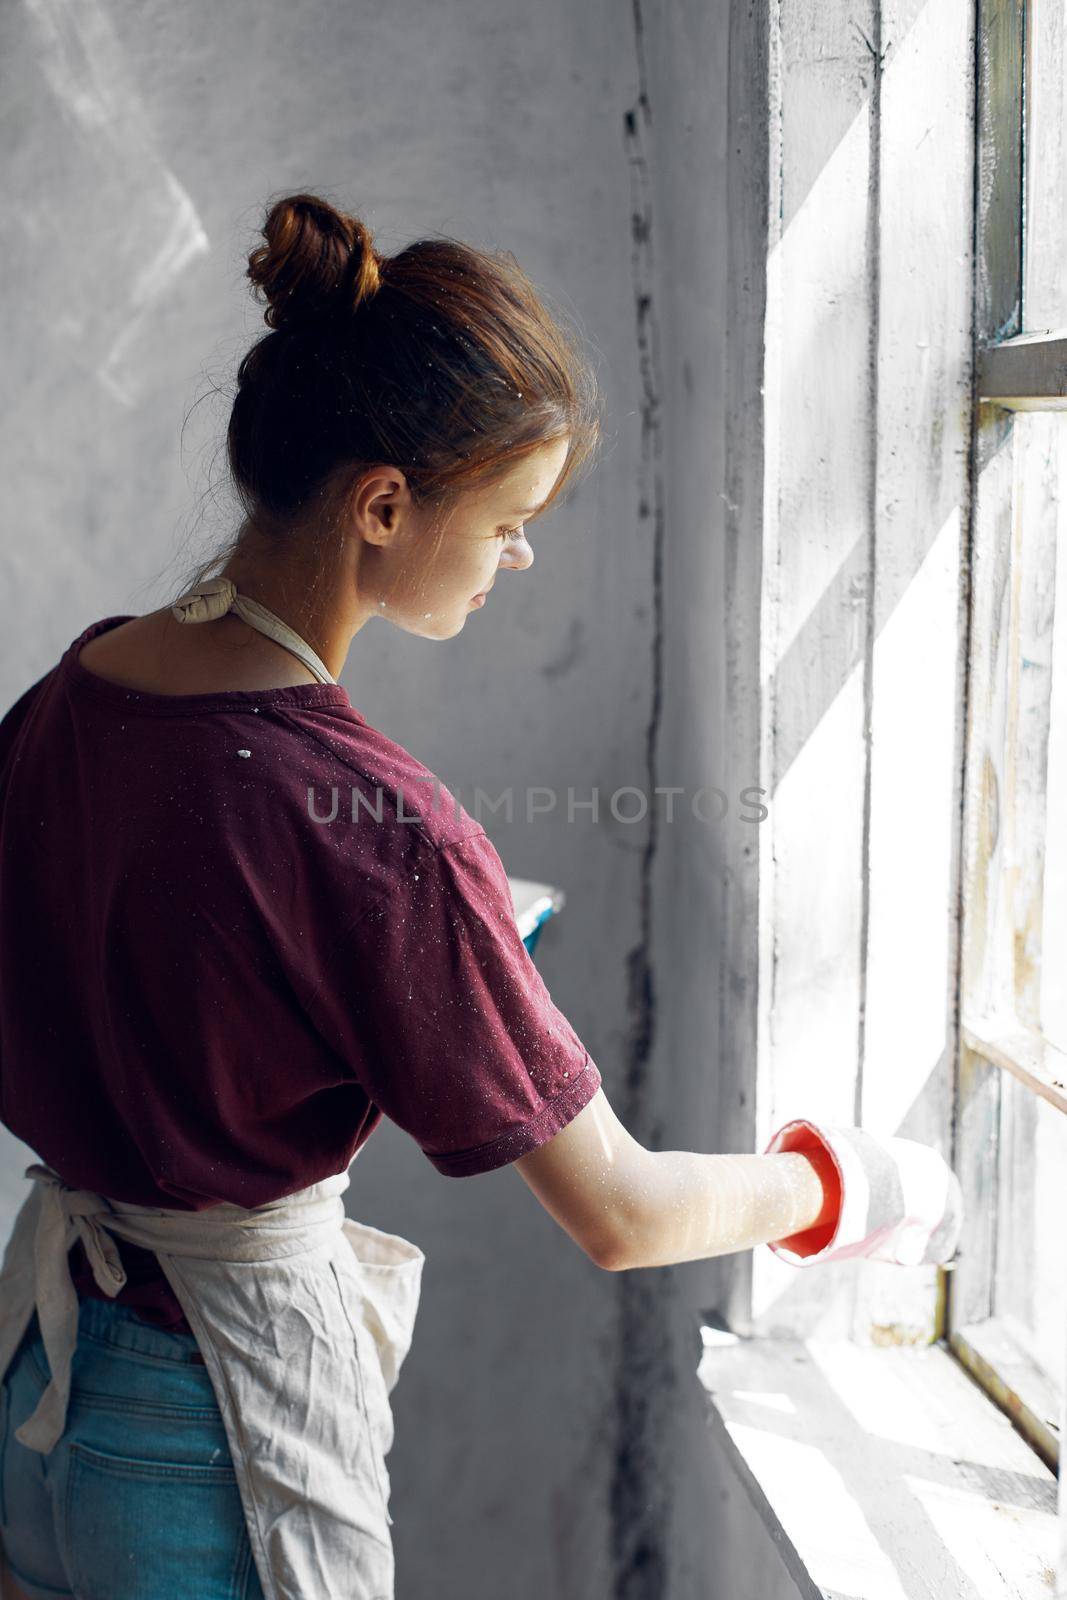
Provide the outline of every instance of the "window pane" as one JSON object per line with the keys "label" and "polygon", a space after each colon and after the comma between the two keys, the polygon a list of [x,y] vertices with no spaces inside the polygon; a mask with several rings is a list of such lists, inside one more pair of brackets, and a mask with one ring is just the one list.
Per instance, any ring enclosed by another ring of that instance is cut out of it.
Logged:
{"label": "window pane", "polygon": [[1067,169],[1065,165],[1067,121],[1067,64],[1064,0],[1029,0],[1029,42],[1027,66],[1025,153],[1024,293],[1023,326],[1029,332],[1067,327],[1067,277],[1064,248],[1067,243]]}
{"label": "window pane", "polygon": [[1067,1251],[1064,1247],[1064,1221],[1067,1211],[1067,1115],[1006,1073],[1002,1083],[997,1258],[993,1310],[1010,1328],[1056,1386],[1062,1386],[1067,1316]]}
{"label": "window pane", "polygon": [[1067,1052],[1067,414],[1048,413],[1017,418],[1016,427],[1022,420],[1031,472],[1042,479],[1040,513],[1054,520],[1053,536],[1048,544],[1053,566],[1046,578],[1054,599],[1051,633],[1051,701],[1049,710],[1042,937],[1040,1022],[1043,1033],[1061,1050]]}

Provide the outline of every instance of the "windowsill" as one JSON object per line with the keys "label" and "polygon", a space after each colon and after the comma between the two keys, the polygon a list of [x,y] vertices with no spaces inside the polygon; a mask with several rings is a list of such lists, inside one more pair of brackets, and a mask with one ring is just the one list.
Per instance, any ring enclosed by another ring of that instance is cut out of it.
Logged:
{"label": "windowsill", "polygon": [[1053,1472],[1058,1457],[1061,1403],[1053,1385],[1022,1338],[1004,1319],[992,1318],[983,1322],[954,1330],[950,1341],[952,1349],[964,1366],[1015,1422],[1017,1429]]}
{"label": "windowsill", "polygon": [[705,1326],[698,1376],[708,1393],[710,1431],[743,1485],[804,1600],[910,1600],[919,1595],[981,1595],[984,1600],[1030,1600],[1053,1593],[1057,1557],[1056,1478],[943,1347],[876,1348],[841,1342],[746,1339]]}

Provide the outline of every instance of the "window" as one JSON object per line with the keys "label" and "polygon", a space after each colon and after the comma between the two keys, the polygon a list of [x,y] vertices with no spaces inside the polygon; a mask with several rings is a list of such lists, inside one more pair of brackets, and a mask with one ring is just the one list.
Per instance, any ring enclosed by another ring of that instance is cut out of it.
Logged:
{"label": "window", "polygon": [[969,1232],[949,1289],[948,1320],[952,1347],[1053,1468],[1058,1463],[1067,1340],[1067,1257],[1062,1234],[1067,1188],[1067,194],[1067,28],[1062,0],[1016,0],[988,6],[980,20],[978,250],[979,408],[974,457],[966,787],[964,800],[960,1068],[956,1155],[970,1210]]}

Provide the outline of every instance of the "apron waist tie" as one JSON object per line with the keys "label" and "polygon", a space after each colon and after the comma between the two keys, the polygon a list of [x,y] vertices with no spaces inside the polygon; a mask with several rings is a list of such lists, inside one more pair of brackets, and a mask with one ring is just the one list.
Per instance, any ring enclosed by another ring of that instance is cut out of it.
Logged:
{"label": "apron waist tie", "polygon": [[307,1251],[344,1224],[342,1195],[350,1182],[346,1172],[259,1208],[242,1208],[225,1202],[198,1212],[168,1210],[110,1201],[91,1191],[70,1187],[49,1167],[35,1162],[24,1173],[38,1185],[39,1202],[34,1239],[35,1297],[38,1321],[52,1377],[32,1415],[15,1431],[15,1437],[27,1447],[47,1455],[63,1435],[70,1393],[71,1368],[78,1335],[79,1301],[69,1270],[69,1250],[80,1238],[97,1284],[112,1299],[125,1287],[126,1276],[112,1232],[136,1245],[174,1255],[212,1260],[247,1261],[277,1259]]}
{"label": "apron waist tie", "polygon": [[79,1301],[69,1270],[69,1250],[80,1237],[98,1286],[111,1298],[118,1294],[127,1280],[114,1239],[104,1229],[101,1219],[111,1211],[108,1202],[95,1192],[68,1187],[46,1166],[35,1163],[26,1169],[25,1177],[36,1179],[41,1191],[34,1243],[37,1315],[52,1377],[32,1415],[16,1431],[16,1437],[28,1447],[47,1454],[63,1434],[69,1397],[71,1365],[77,1340]]}

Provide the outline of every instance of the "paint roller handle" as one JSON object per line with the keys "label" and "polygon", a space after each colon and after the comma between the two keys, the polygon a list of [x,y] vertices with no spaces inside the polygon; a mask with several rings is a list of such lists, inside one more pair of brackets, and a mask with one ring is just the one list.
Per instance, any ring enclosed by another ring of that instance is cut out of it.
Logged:
{"label": "paint roller handle", "polygon": [[798,1267],[825,1261],[863,1258],[903,1265],[950,1265],[956,1253],[963,1224],[963,1201],[959,1181],[941,1155],[929,1146],[898,1136],[878,1136],[862,1128],[818,1123],[798,1118],[782,1126],[771,1139],[765,1154],[802,1153],[828,1174],[830,1165],[836,1173],[839,1203],[835,1214],[801,1233],[775,1241],[768,1246],[781,1258]]}

